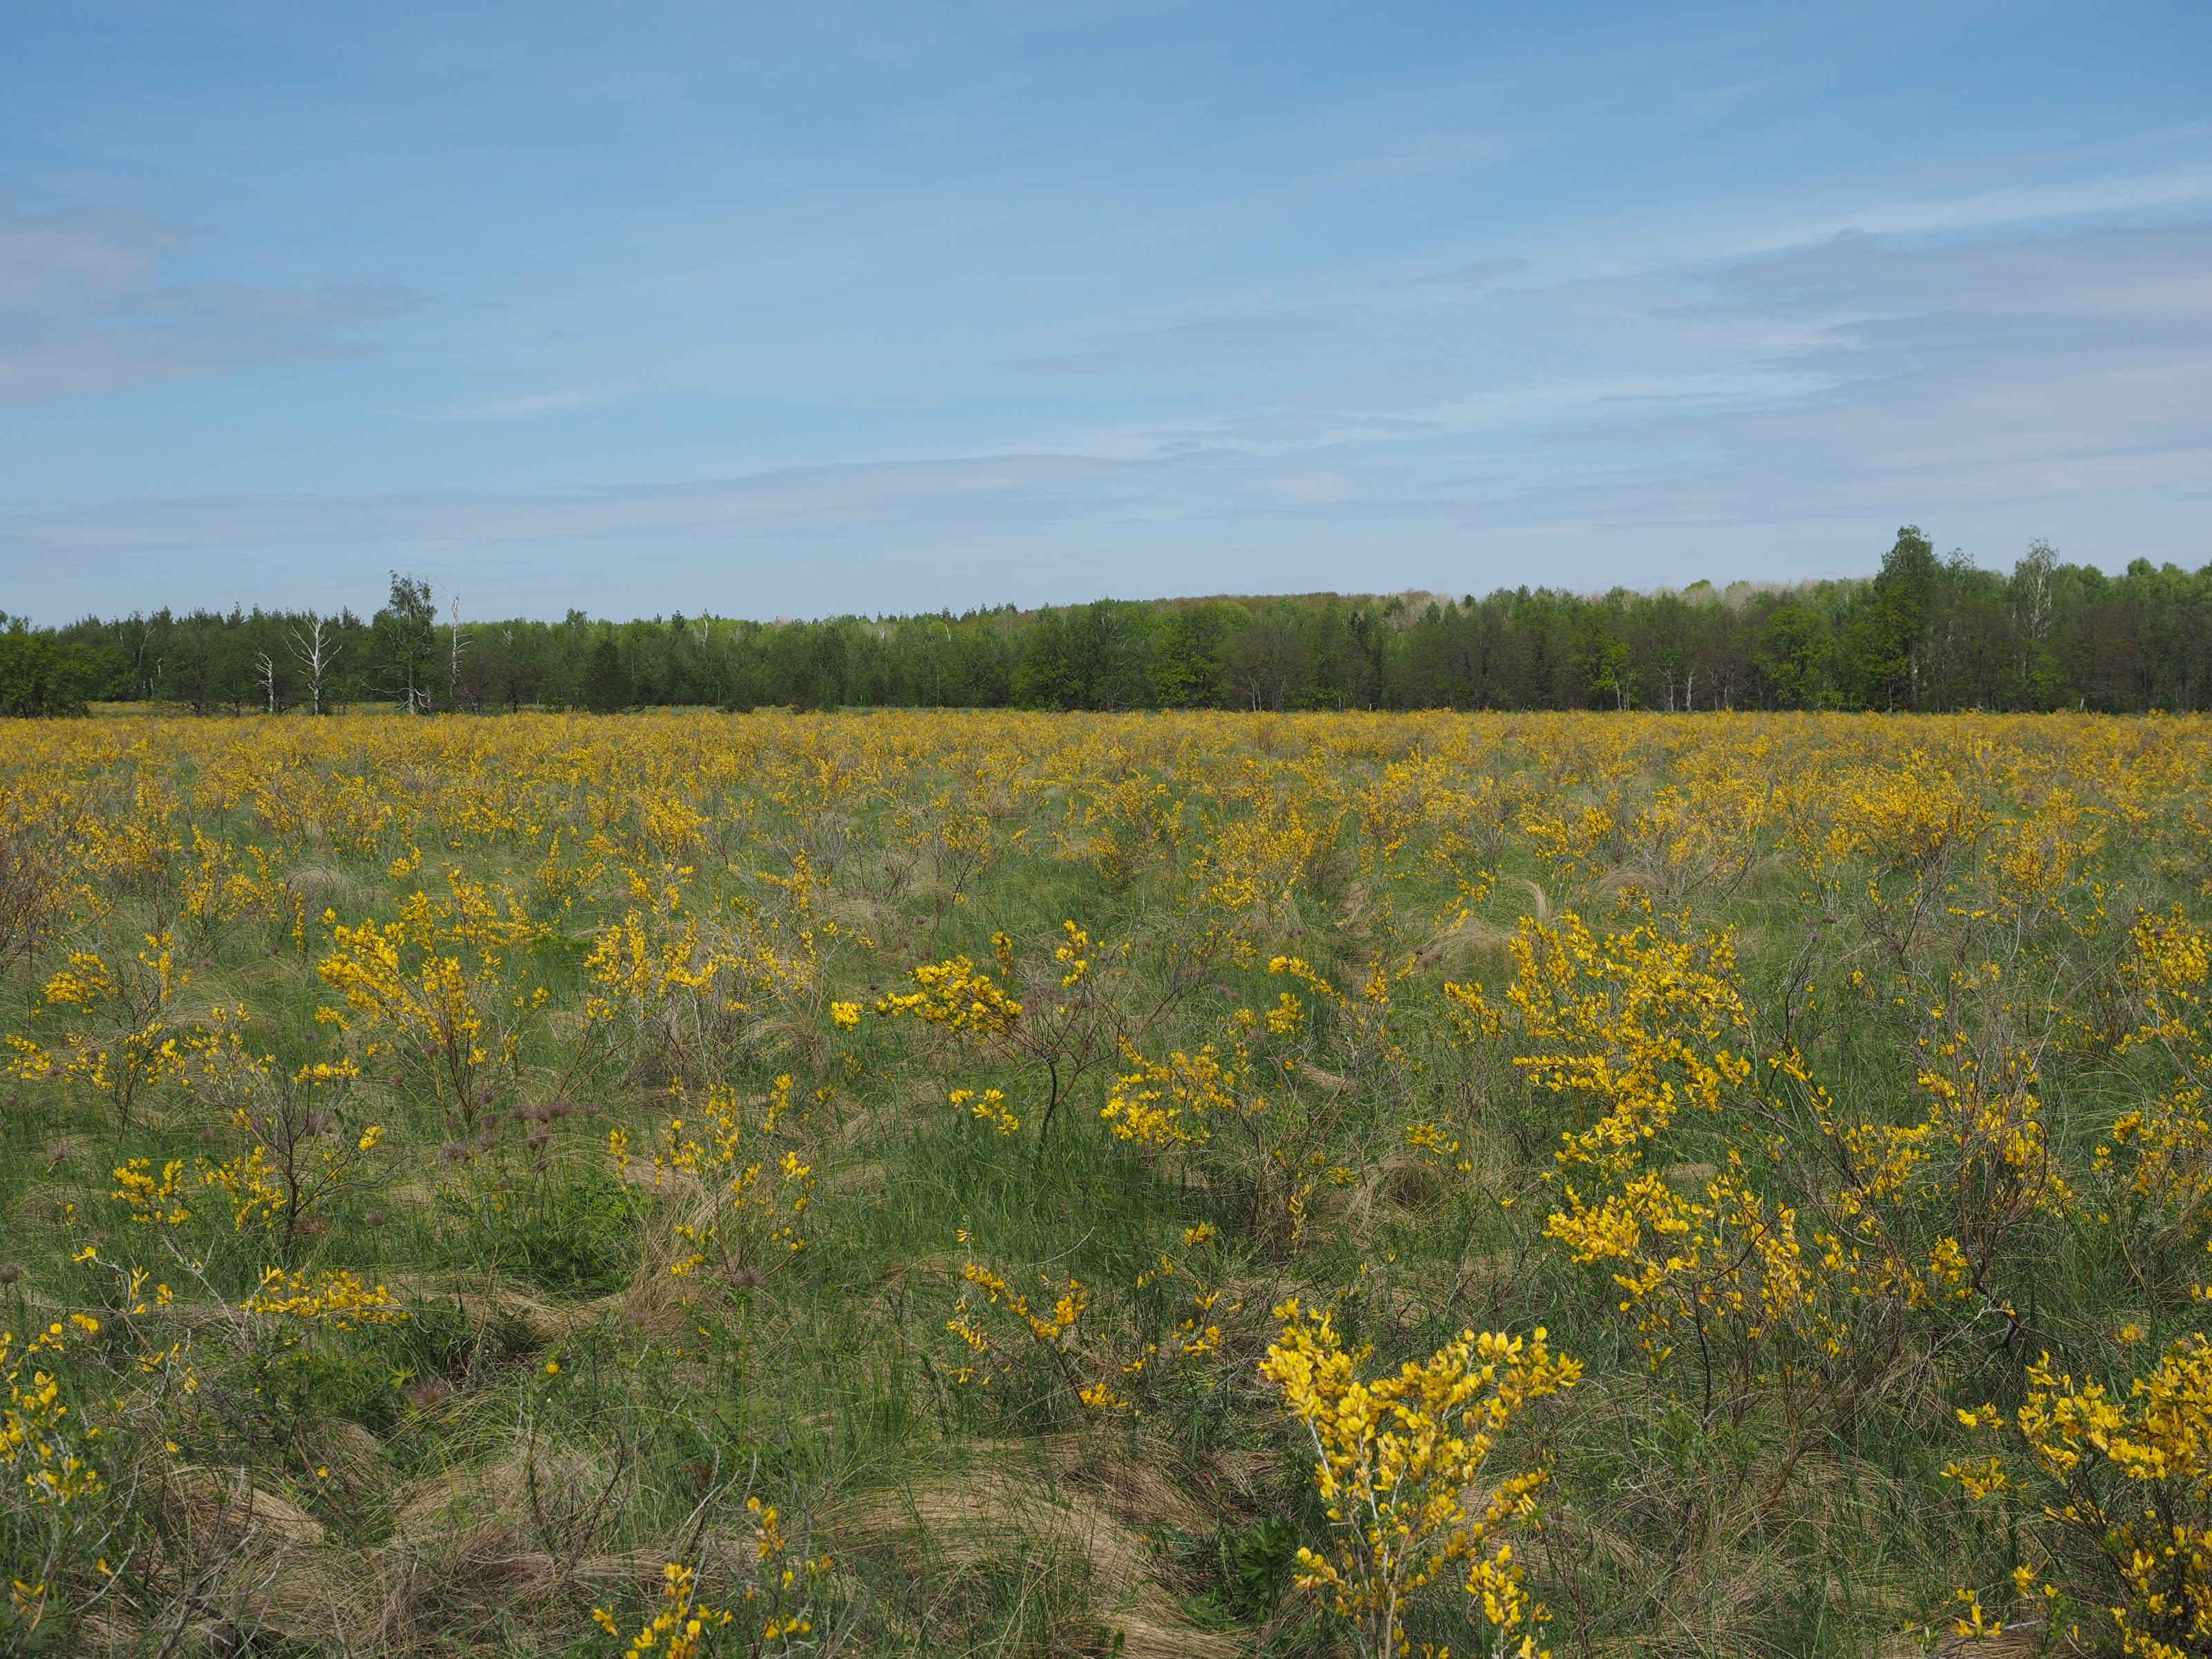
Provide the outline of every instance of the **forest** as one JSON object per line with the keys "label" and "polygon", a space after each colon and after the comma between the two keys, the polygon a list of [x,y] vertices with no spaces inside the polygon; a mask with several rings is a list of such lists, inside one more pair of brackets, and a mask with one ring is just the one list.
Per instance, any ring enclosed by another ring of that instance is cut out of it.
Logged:
{"label": "forest", "polygon": [[1012,708],[1045,710],[1243,709],[1759,710],[2183,712],[2212,701],[2212,563],[2193,572],[2138,559],[2117,577],[2034,543],[2008,574],[1982,568],[1907,525],[1870,577],[1786,586],[1747,582],[1585,596],[1551,588],[1499,589],[1486,596],[1316,594],[1096,602],[1055,607],[765,622],[680,614],[617,623],[571,610],[561,622],[473,619],[423,579],[393,574],[387,603],[368,618],[263,610],[135,612],[46,629],[0,617],[0,714],[69,714],[106,702],[200,714],[337,711],[379,703],[412,712],[709,708]]}

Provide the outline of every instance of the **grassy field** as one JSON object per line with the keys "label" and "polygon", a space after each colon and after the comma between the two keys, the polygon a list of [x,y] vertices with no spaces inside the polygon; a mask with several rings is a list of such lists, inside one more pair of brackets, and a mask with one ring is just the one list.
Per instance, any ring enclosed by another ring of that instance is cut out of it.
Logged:
{"label": "grassy field", "polygon": [[0,763],[0,1322],[3,1650],[77,1654],[1360,1654],[1845,1655],[2212,1652],[2212,1345],[2207,1345],[2212,724],[2071,717],[842,714],[15,722]]}

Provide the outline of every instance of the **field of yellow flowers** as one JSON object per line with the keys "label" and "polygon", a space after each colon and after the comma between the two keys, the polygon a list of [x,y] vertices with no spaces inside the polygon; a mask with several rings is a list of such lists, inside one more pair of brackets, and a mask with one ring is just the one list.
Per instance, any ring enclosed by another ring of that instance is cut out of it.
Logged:
{"label": "field of yellow flowers", "polygon": [[791,714],[9,722],[0,761],[0,1652],[160,1655],[1851,1655],[2212,1652],[2212,722],[2087,717]]}

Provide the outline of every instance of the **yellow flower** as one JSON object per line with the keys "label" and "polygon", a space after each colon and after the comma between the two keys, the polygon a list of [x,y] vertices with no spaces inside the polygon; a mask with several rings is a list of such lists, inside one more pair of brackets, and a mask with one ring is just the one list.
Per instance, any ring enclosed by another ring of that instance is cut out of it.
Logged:
{"label": "yellow flower", "polygon": [[[1297,1585],[1324,1593],[1335,1612],[1352,1623],[1364,1653],[1389,1656],[1404,1651],[1398,1623],[1407,1600],[1449,1565],[1467,1562],[1463,1588],[1498,1634],[1500,1650],[1516,1636],[1533,1652],[1527,1632],[1547,1615],[1523,1588],[1508,1533],[1529,1521],[1547,1473],[1538,1468],[1492,1481],[1485,1470],[1500,1435],[1528,1403],[1577,1384],[1583,1371],[1578,1361],[1553,1355],[1541,1327],[1529,1339],[1468,1331],[1424,1361],[1408,1361],[1395,1374],[1364,1380],[1358,1373],[1360,1357],[1343,1349],[1330,1314],[1292,1300],[1274,1310],[1285,1324],[1259,1368],[1304,1429],[1316,1455],[1314,1483],[1334,1524],[1332,1549],[1299,1548]],[[1475,1492],[1487,1491],[1476,1510],[1467,1506]]]}

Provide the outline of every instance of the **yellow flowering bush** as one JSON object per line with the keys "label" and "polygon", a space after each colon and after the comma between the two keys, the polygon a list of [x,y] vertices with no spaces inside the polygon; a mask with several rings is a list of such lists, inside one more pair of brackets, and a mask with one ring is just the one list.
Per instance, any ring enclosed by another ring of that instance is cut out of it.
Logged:
{"label": "yellow flowering bush", "polygon": [[[2200,717],[1754,714],[1741,668],[1696,660],[1697,714],[1595,714],[543,713],[17,722],[0,764],[0,1111],[7,1147],[0,1297],[14,1395],[1,1642],[60,1650],[234,1639],[299,1647],[559,1646],[598,1602],[597,1639],[647,1651],[828,1649],[906,1654],[1443,1644],[1479,1651],[1871,1651],[1943,1616],[2049,1646],[2163,1655],[2205,1648],[2200,1448],[2212,1150],[2212,723]],[[854,1565],[814,1573],[732,1493],[773,1486]],[[688,617],[623,636],[641,676],[735,623]],[[1572,677],[1609,645],[1562,638],[1547,671]],[[255,1505],[252,1528],[207,1525],[216,1498]],[[1276,1459],[1285,1407],[1309,1457]]]}
{"label": "yellow flowering bush", "polygon": [[[1943,1471],[1978,1503],[2022,1498],[2068,1540],[2041,1562],[2022,1562],[2014,1577],[2020,1597],[2081,1639],[2110,1638],[2120,1653],[2145,1659],[2185,1659],[2212,1646],[2212,1341],[2195,1333],[2172,1344],[2154,1366],[2118,1393],[2057,1370],[2047,1352],[2027,1370],[2028,1393],[2010,1419],[2012,1454],[1956,1460]],[[1992,1406],[1959,1413],[1966,1425],[2002,1433],[2006,1416]],[[1964,1631],[1981,1618],[1979,1602],[1968,1595],[1972,1610],[1960,1626]]]}
{"label": "yellow flowering bush", "polygon": [[240,1305],[246,1312],[334,1331],[345,1331],[362,1325],[388,1325],[408,1319],[409,1312],[385,1285],[370,1283],[349,1270],[288,1271],[274,1267],[265,1269],[259,1287]]}
{"label": "yellow flowering bush", "polygon": [[701,1595],[696,1569],[674,1561],[663,1565],[659,1587],[660,1604],[625,1641],[623,1625],[608,1607],[593,1607],[592,1620],[629,1654],[664,1656],[665,1659],[702,1659],[717,1652],[742,1652],[755,1659],[772,1659],[812,1650],[817,1646],[817,1594],[835,1563],[829,1554],[810,1555],[792,1547],[777,1508],[755,1496],[747,1498],[743,1509],[756,1530],[748,1553],[750,1568],[722,1607],[713,1606]]}
{"label": "yellow flowering bush", "polygon": [[71,1345],[98,1335],[100,1322],[80,1313],[24,1336],[0,1328],[0,1541],[9,1545],[6,1568],[11,1593],[0,1625],[26,1650],[48,1618],[59,1577],[74,1565],[84,1540],[99,1533],[100,1518],[94,1511],[109,1485],[93,1453],[97,1428],[89,1428],[64,1389],[59,1364]]}
{"label": "yellow flowering bush", "polygon": [[9,1070],[22,1079],[78,1079],[110,1101],[119,1123],[127,1128],[138,1102],[166,1083],[188,1084],[189,1063],[185,1044],[199,1029],[177,1021],[173,1006],[191,978],[167,932],[146,934],[143,947],[113,967],[97,951],[76,951],[44,985],[38,1012],[62,1027],[58,1037],[40,1041],[22,1034],[9,1034]]}
{"label": "yellow flowering bush", "polygon": [[[716,1085],[696,1109],[665,1118],[648,1162],[639,1161],[622,1129],[610,1132],[610,1155],[619,1174],[655,1196],[672,1214],[669,1274],[680,1279],[709,1267],[734,1285],[755,1285],[783,1268],[806,1242],[799,1230],[813,1194],[813,1169],[793,1146],[777,1152],[773,1140],[792,1106],[793,1078],[778,1076],[757,1119],[749,1117],[746,1103],[726,1085]],[[684,1093],[679,1085],[671,1091],[682,1102]]]}
{"label": "yellow flowering bush", "polygon": [[1297,1584],[1324,1594],[1335,1612],[1348,1621],[1361,1654],[1386,1659],[1413,1651],[1407,1626],[1420,1592],[1443,1571],[1454,1572],[1493,1632],[1498,1652],[1532,1656],[1544,1610],[1526,1591],[1510,1534],[1531,1524],[1547,1472],[1534,1468],[1497,1479],[1487,1468],[1500,1437],[1530,1402],[1575,1386],[1583,1374],[1577,1361],[1553,1354],[1541,1328],[1530,1338],[1467,1331],[1428,1358],[1369,1380],[1358,1374],[1366,1352],[1345,1350],[1328,1310],[1303,1307],[1293,1298],[1274,1310],[1284,1326],[1260,1367],[1304,1431],[1314,1454],[1313,1479],[1332,1530],[1327,1548],[1299,1547]]}

